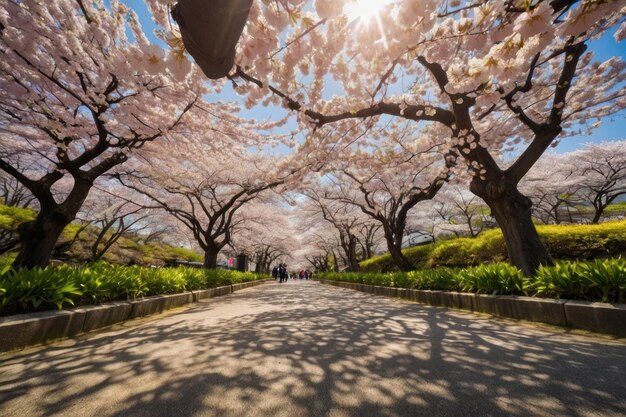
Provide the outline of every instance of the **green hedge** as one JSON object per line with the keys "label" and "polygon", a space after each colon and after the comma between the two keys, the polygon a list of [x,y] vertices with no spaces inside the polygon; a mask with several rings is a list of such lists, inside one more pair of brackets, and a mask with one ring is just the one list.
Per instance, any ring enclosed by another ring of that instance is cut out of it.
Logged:
{"label": "green hedge", "polygon": [[408,272],[366,273],[321,273],[318,277],[322,279],[344,281],[375,285],[428,290],[458,291],[485,294],[508,295],[520,295],[581,300],[624,303],[624,296],[626,292],[626,259],[598,259],[591,262],[559,262],[555,267],[541,267],[535,277],[527,278],[515,267],[505,263],[498,263],[466,268],[441,268],[425,269]]}
{"label": "green hedge", "polygon": [[9,206],[0,203],[0,229],[10,230],[8,231],[16,232],[19,225],[27,221],[33,220],[36,216],[36,212],[31,209]]}
{"label": "green hedge", "polygon": [[64,266],[43,269],[37,268],[30,270],[23,269],[16,271],[6,267],[0,276],[0,315],[4,315],[45,310],[56,308],[61,309],[69,306],[95,304],[108,301],[134,299],[153,295],[179,293],[185,291],[209,288],[267,278],[254,273],[225,270],[209,270],[193,268],[156,268],[115,266],[102,262],[78,267]]}
{"label": "green hedge", "polygon": [[[586,260],[609,257],[626,256],[626,221],[615,221],[594,225],[539,225],[537,229],[542,240],[553,257],[560,260]],[[481,234],[475,238],[459,238],[441,241],[435,243],[408,248],[402,251],[414,264],[418,268],[427,268],[444,266],[451,267],[462,267],[504,261],[508,258],[501,229],[492,229]],[[361,270],[368,272],[381,272],[397,270],[390,255],[388,253],[360,262]]]}

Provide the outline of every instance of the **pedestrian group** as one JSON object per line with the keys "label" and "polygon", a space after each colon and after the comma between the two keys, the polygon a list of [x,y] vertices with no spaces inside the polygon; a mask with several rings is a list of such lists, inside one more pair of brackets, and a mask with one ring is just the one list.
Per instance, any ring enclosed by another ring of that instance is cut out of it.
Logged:
{"label": "pedestrian group", "polygon": [[312,279],[312,272],[308,270],[300,270],[300,273],[293,272],[290,274],[287,269],[287,264],[281,263],[273,267],[272,272],[272,276],[274,279],[278,279],[280,283],[286,282],[290,278],[294,279],[298,278],[301,280],[307,280]]}

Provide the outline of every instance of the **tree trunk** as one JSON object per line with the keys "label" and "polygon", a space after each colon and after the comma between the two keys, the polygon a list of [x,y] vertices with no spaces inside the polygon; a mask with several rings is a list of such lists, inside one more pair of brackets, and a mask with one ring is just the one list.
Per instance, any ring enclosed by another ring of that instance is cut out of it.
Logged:
{"label": "tree trunk", "polygon": [[555,224],[559,224],[561,223],[561,219],[559,213],[559,208],[561,204],[560,200],[556,205],[554,209],[554,212]]}
{"label": "tree trunk", "polygon": [[404,272],[408,272],[414,269],[413,265],[410,261],[402,252],[400,248],[393,244],[388,244],[388,249],[393,260],[395,264],[399,269],[399,270]]}
{"label": "tree trunk", "polygon": [[470,188],[472,192],[483,199],[489,206],[491,211],[502,231],[504,238],[510,263],[518,268],[527,276],[533,276],[540,265],[553,265],[553,260],[540,239],[532,220],[531,211],[532,203],[530,199],[521,194],[513,183],[505,180],[490,182],[486,184],[484,182],[473,180]]}
{"label": "tree trunk", "polygon": [[211,248],[205,250],[204,255],[204,259],[203,268],[210,269],[216,269],[217,267],[217,258],[219,251],[219,249]]}
{"label": "tree trunk", "polygon": [[24,268],[31,269],[35,267],[39,267],[43,268],[47,266],[57,241],[64,229],[72,220],[73,216],[62,215],[55,210],[48,210],[43,208],[35,220],[24,223],[19,227],[19,231],[21,243],[21,248],[12,266],[16,269]]}
{"label": "tree trunk", "polygon": [[348,234],[346,238],[341,240],[343,241],[342,248],[346,256],[345,256],[344,260],[346,264],[347,268],[347,272],[354,272],[358,271],[359,267],[359,263],[357,257],[357,242],[356,238],[352,235]]}
{"label": "tree trunk", "polygon": [[388,224],[383,224],[383,230],[387,245],[389,251],[393,261],[400,271],[406,272],[411,271],[414,269],[413,265],[409,259],[402,253],[402,238],[404,230],[393,230]]}
{"label": "tree trunk", "polygon": [[598,224],[601,217],[602,217],[604,209],[604,207],[596,207],[594,211],[594,215],[592,220],[592,224]]}
{"label": "tree trunk", "polygon": [[88,195],[93,184],[89,179],[75,178],[73,188],[63,203],[59,204],[54,200],[48,188],[48,194],[38,199],[40,206],[40,212],[34,220],[21,224],[18,230],[20,236],[21,248],[12,267],[16,269],[24,268],[31,269],[35,267],[46,267],[58,240],[65,227],[73,221]]}

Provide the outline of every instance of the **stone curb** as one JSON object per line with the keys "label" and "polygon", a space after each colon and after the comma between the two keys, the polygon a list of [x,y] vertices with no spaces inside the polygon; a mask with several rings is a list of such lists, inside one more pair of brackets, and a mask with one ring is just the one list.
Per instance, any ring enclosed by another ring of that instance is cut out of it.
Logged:
{"label": "stone curb", "polygon": [[365,284],[326,280],[317,280],[324,284],[342,287],[372,294],[400,298],[424,304],[472,311],[521,320],[540,322],[561,326],[566,326],[601,333],[611,334],[620,337],[626,337],[626,304],[616,304],[596,303],[573,300],[564,300],[517,296],[500,296],[466,293],[382,287]]}
{"label": "stone curb", "polygon": [[26,347],[68,337],[125,321],[158,313],[204,299],[230,294],[236,291],[265,283],[272,280],[266,279],[218,287],[205,290],[188,292],[177,294],[154,296],[135,300],[115,302],[92,306],[85,306],[67,310],[43,312],[0,317],[0,352],[22,349]]}

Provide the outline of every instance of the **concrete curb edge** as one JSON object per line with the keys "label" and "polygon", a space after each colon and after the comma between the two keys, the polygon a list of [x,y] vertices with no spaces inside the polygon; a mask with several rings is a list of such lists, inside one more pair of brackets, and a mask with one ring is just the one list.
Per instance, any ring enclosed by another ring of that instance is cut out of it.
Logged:
{"label": "concrete curb edge", "polygon": [[318,279],[321,283],[372,294],[403,299],[429,305],[479,312],[507,318],[546,323],[560,326],[564,326],[622,337],[626,337],[626,304],[611,304],[573,300],[565,300],[519,296],[501,296],[467,293],[383,287],[366,284]]}
{"label": "concrete curb edge", "polygon": [[179,307],[205,299],[227,295],[239,290],[263,284],[274,280],[264,279],[202,290],[173,294],[147,297],[140,299],[125,301],[119,301],[90,306],[84,306],[66,310],[49,311],[0,317],[0,353],[16,350],[54,340],[69,338],[90,331],[137,318],[160,313],[166,310]]}

